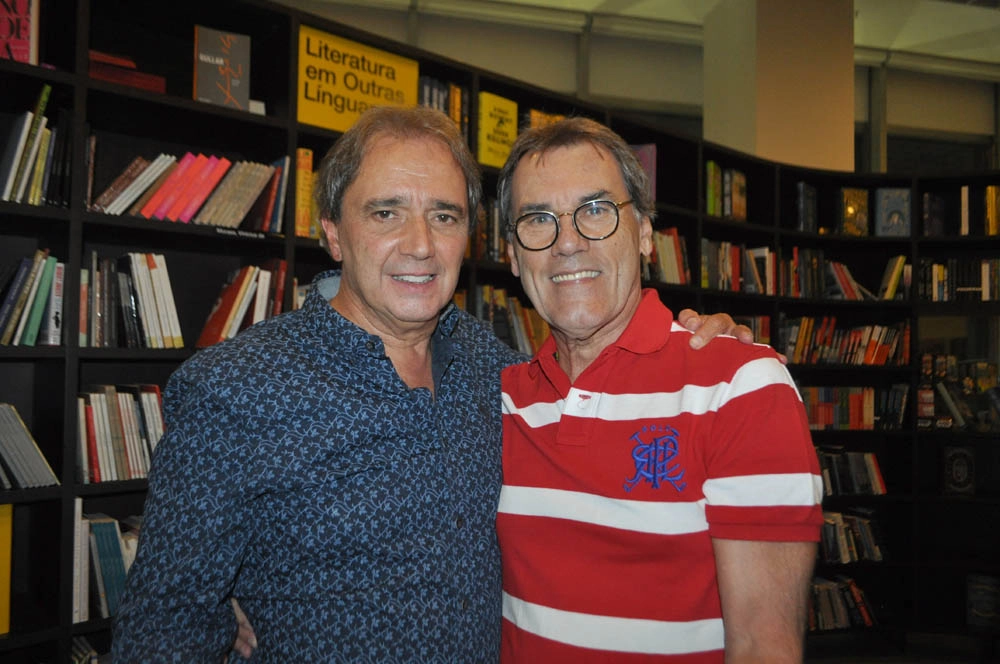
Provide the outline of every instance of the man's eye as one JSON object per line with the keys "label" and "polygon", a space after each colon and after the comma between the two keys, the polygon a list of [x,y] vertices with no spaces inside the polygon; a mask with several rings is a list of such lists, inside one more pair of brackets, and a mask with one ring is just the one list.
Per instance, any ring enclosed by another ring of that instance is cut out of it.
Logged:
{"label": "man's eye", "polygon": [[395,215],[392,210],[378,210],[373,213],[373,215],[376,219],[385,221],[393,219]]}
{"label": "man's eye", "polygon": [[522,217],[521,223],[525,225],[534,226],[540,226],[553,223],[554,219],[552,215],[547,213],[539,213],[537,214],[529,214]]}
{"label": "man's eye", "polygon": [[460,220],[454,215],[447,213],[439,213],[435,215],[435,219],[438,223],[451,225],[458,224]]}

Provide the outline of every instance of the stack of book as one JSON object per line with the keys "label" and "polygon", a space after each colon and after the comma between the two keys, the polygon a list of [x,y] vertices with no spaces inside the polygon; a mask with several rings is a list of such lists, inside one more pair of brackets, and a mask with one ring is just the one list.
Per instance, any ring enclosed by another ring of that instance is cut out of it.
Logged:
{"label": "stack of book", "polygon": [[38,249],[30,256],[26,256],[16,265],[8,265],[0,268],[0,284],[4,284],[0,306],[0,345],[60,345],[62,341],[63,315],[63,296],[65,264],[50,254],[49,249]]}
{"label": "stack of book", "polygon": [[31,205],[50,205],[67,206],[69,193],[69,164],[72,157],[69,151],[70,116],[65,109],[59,109],[59,124],[50,124],[46,112],[52,91],[50,84],[44,84],[32,109],[15,115],[0,113],[0,139],[2,147],[0,154],[0,200]]}
{"label": "stack of book", "polygon": [[281,232],[289,160],[286,156],[268,164],[240,160],[233,162],[227,157],[188,152],[180,157],[164,153],[151,158],[138,155],[88,204],[91,211],[114,215],[126,215],[176,222],[201,224],[266,232]]}
{"label": "stack of book", "polygon": [[8,403],[0,403],[0,488],[4,489],[41,487],[58,485],[59,481],[31,433],[14,406]]}
{"label": "stack of book", "polygon": [[140,71],[134,58],[124,55],[113,54],[91,49],[89,49],[88,74],[92,78],[124,85],[138,89],[162,94],[166,93],[166,82],[163,76]]}
{"label": "stack of book", "polygon": [[223,288],[203,327],[196,344],[198,348],[210,346],[235,336],[239,331],[282,312],[284,296],[287,262],[283,259],[271,259],[261,266],[251,265],[244,266],[234,273]]}
{"label": "stack of book", "polygon": [[151,456],[164,430],[160,387],[154,384],[123,384],[115,385],[101,384],[91,386],[77,395],[77,404],[79,479],[83,484],[146,478],[148,474]]}
{"label": "stack of book", "polygon": [[81,270],[79,343],[80,347],[183,348],[184,343],[164,254],[129,252],[115,259],[99,257],[96,251],[91,253],[90,266]]}

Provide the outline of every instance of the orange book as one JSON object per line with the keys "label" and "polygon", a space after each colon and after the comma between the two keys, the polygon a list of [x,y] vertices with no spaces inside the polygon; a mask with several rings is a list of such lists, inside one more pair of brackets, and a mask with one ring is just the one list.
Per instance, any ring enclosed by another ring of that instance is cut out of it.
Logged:
{"label": "orange book", "polygon": [[195,160],[195,156],[192,152],[187,152],[178,163],[169,176],[150,198],[139,212],[141,216],[148,219],[154,216],[154,212],[158,210],[166,196],[174,189],[183,178],[187,170]]}

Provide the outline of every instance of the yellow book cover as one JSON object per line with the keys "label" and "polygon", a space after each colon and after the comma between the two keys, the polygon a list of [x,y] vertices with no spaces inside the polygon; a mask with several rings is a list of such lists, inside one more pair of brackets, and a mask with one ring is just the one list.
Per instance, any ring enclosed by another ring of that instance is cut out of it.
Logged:
{"label": "yellow book cover", "polygon": [[301,147],[296,149],[296,174],[295,221],[295,236],[300,237],[310,237],[310,222],[312,206],[313,166],[313,150]]}
{"label": "yellow book cover", "polygon": [[484,91],[479,93],[479,116],[477,150],[478,163],[498,168],[502,167],[517,136],[518,120],[518,107],[515,101]]}
{"label": "yellow book cover", "polygon": [[11,579],[12,535],[13,506],[9,504],[0,505],[0,634],[7,634],[10,629],[10,601]]}

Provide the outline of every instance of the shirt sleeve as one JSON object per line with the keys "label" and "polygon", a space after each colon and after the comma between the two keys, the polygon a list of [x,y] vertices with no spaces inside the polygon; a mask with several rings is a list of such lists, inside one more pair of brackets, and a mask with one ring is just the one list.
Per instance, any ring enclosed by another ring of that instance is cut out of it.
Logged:
{"label": "shirt sleeve", "polygon": [[706,456],[707,476],[704,488],[707,516],[711,537],[764,541],[818,541],[822,518],[821,476],[804,409],[791,377],[776,358],[765,356],[747,362],[734,375],[718,410],[712,428],[712,451]]}
{"label": "shirt sleeve", "polygon": [[239,493],[240,475],[245,460],[239,456],[248,450],[246,429],[222,400],[222,395],[210,395],[202,386],[179,379],[174,375],[165,394],[166,434],[155,448],[137,556],[129,572],[125,591],[113,629],[113,659],[120,664],[136,662],[219,662],[232,645],[237,625],[228,599],[246,546],[246,506]]}

